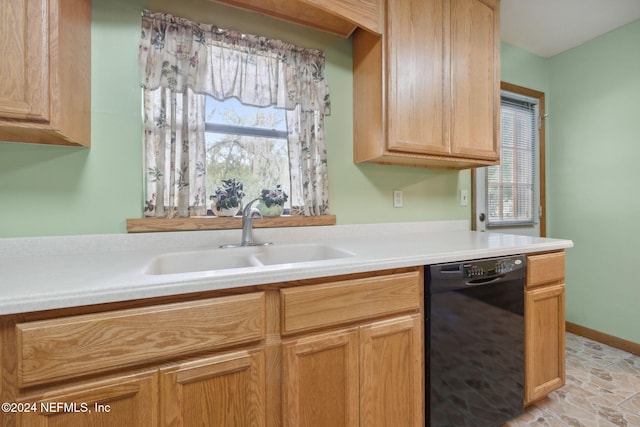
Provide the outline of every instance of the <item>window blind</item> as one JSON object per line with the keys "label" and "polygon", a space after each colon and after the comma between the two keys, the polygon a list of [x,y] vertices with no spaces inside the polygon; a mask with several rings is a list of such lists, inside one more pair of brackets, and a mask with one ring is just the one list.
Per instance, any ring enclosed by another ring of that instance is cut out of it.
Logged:
{"label": "window blind", "polygon": [[500,226],[529,225],[534,224],[537,219],[537,210],[538,203],[535,190],[536,150],[538,135],[538,100],[503,91],[501,95],[501,164],[487,168],[487,216],[488,226]]}

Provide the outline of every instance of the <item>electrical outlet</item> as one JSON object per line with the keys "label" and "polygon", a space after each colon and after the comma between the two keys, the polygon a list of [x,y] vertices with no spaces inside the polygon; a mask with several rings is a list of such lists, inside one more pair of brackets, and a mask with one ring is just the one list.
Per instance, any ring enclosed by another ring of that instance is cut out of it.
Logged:
{"label": "electrical outlet", "polygon": [[460,190],[460,206],[468,206],[469,202],[468,197],[468,190]]}
{"label": "electrical outlet", "polygon": [[394,208],[402,208],[403,206],[403,192],[402,190],[394,189],[393,192],[393,204]]}

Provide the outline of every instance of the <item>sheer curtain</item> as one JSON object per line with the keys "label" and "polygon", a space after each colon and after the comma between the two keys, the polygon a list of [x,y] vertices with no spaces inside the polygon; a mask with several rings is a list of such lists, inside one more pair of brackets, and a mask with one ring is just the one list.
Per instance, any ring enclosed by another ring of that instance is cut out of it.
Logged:
{"label": "sheer curtain", "polygon": [[145,216],[174,217],[186,217],[194,215],[206,215],[205,192],[205,176],[206,154],[204,126],[205,96],[193,93],[189,88],[183,93],[177,93],[163,87],[153,90],[144,90],[144,150],[146,179]]}
{"label": "sheer curtain", "polygon": [[[319,51],[301,48],[285,42],[219,28],[213,25],[200,24],[166,14],[154,14],[144,11],[142,19],[142,29],[139,55],[141,79],[145,94],[145,132],[147,172],[146,216],[185,216],[201,213],[206,199],[203,182],[205,158],[204,139],[204,94],[220,100],[236,96],[243,104],[258,106],[274,105],[287,110],[288,139],[292,187],[292,213],[304,215],[328,214],[328,198],[327,165],[324,135],[324,116],[330,113],[329,89],[324,74],[324,54]],[[160,140],[177,149],[167,154],[159,144]],[[200,125],[188,121],[201,119]]]}

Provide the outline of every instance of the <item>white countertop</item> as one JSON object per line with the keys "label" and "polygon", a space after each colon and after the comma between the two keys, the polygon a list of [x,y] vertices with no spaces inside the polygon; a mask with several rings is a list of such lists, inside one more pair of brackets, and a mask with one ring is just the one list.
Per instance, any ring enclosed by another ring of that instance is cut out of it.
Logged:
{"label": "white countertop", "polygon": [[218,245],[239,242],[241,230],[156,233],[125,235],[99,235],[0,239],[0,315],[180,294],[345,274],[517,254],[564,249],[574,245],[568,240],[469,231],[468,221],[435,222],[352,225],[253,230],[254,241],[269,241],[277,245],[317,243],[352,252],[353,256],[332,260],[173,274],[148,274],[147,269],[158,255],[188,251],[208,250],[207,256],[216,256]]}

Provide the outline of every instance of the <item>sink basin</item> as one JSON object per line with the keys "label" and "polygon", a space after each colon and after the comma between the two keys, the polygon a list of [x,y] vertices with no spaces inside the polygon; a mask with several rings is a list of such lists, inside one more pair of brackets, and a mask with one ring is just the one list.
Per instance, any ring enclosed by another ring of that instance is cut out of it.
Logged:
{"label": "sink basin", "polygon": [[261,264],[266,265],[289,264],[296,263],[320,261],[332,260],[354,256],[356,254],[340,249],[325,245],[309,244],[294,245],[274,246],[264,247],[257,253],[254,256]]}
{"label": "sink basin", "polygon": [[354,256],[352,252],[325,245],[311,244],[294,244],[290,245],[257,246],[249,247],[208,249],[204,250],[172,253],[160,255],[154,258],[146,270],[146,274],[155,275],[174,274],[209,271],[217,271],[230,270],[242,268],[311,262],[327,261]]}
{"label": "sink basin", "polygon": [[205,271],[220,270],[225,270],[250,267],[258,265],[254,259],[248,256],[247,251],[242,251],[243,248],[235,249],[215,249],[174,253],[161,255],[155,258],[145,272],[152,275],[174,274]]}

